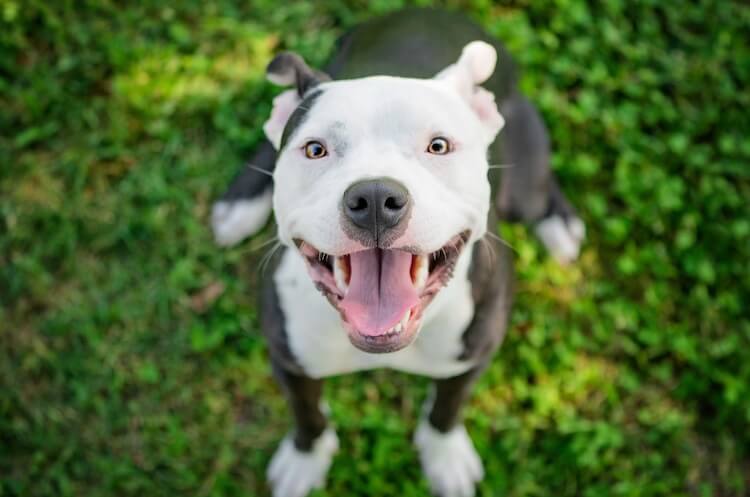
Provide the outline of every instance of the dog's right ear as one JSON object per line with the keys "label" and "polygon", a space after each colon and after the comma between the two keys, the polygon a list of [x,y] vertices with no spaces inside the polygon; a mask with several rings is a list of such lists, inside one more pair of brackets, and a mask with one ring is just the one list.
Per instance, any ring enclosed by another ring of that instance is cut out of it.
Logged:
{"label": "dog's right ear", "polygon": [[295,86],[296,90],[288,90],[282,93],[274,99],[271,115],[263,127],[265,135],[278,151],[285,126],[291,115],[309,90],[321,83],[331,79],[327,74],[311,69],[298,54],[291,52],[283,52],[275,57],[268,65],[266,71],[266,76],[269,81],[281,86]]}

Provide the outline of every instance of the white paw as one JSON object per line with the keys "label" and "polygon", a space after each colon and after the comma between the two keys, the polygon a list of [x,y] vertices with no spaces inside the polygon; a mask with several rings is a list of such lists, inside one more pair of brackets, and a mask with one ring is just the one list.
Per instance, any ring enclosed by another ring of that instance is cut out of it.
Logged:
{"label": "white paw", "polygon": [[559,263],[564,264],[570,263],[578,257],[581,245],[585,236],[585,225],[578,217],[571,217],[567,221],[558,215],[552,215],[537,223],[535,227],[535,233],[551,254]]}
{"label": "white paw", "polygon": [[328,471],[332,462],[333,456],[338,449],[338,440],[334,431],[329,428],[315,441],[310,452],[302,452],[296,448],[291,436],[287,436],[282,442],[271,460],[267,473],[267,478],[272,488],[273,497],[304,497],[313,489],[322,488]]}
{"label": "white paw", "polygon": [[216,243],[221,246],[230,246],[238,243],[248,236],[254,234],[264,226],[272,210],[272,189],[267,190],[251,200],[223,201],[216,202],[213,206],[211,216],[211,223]]}
{"label": "white paw", "polygon": [[481,461],[463,425],[457,426],[447,433],[442,433],[431,426],[427,420],[423,419],[417,429],[414,440],[419,452],[420,461],[433,493],[442,497],[474,497],[476,483],[483,479],[484,473]]}

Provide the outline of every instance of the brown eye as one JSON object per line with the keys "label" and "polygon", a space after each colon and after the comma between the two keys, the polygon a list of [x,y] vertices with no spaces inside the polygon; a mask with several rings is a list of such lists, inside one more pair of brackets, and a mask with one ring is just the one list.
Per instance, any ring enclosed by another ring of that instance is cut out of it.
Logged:
{"label": "brown eye", "polygon": [[444,155],[450,152],[450,145],[449,141],[445,138],[441,137],[436,137],[431,140],[427,148],[427,152],[432,154],[439,155]]}
{"label": "brown eye", "polygon": [[308,159],[319,159],[327,155],[327,151],[325,147],[321,143],[317,141],[310,141],[305,144],[304,149],[305,154]]}

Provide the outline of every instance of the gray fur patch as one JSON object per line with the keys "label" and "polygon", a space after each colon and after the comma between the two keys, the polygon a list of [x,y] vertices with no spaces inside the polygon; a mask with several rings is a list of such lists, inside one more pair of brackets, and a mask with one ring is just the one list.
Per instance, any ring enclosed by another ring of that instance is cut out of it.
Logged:
{"label": "gray fur patch", "polygon": [[345,136],[346,126],[342,121],[336,121],[329,127],[329,143],[336,156],[340,158],[344,156],[348,148],[348,141]]}

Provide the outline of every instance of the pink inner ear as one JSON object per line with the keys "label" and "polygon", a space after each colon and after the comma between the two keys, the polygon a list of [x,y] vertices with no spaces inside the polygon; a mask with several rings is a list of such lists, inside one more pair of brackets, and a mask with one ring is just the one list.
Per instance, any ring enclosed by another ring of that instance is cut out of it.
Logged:
{"label": "pink inner ear", "polygon": [[269,140],[278,151],[283,131],[289,118],[300,102],[300,99],[296,90],[287,90],[278,95],[273,101],[273,106],[270,117],[264,124],[263,128],[266,135]]}
{"label": "pink inner ear", "polygon": [[504,119],[499,112],[496,104],[494,94],[481,87],[476,86],[472,95],[470,105],[484,125],[489,129],[493,136],[503,128],[505,122]]}

